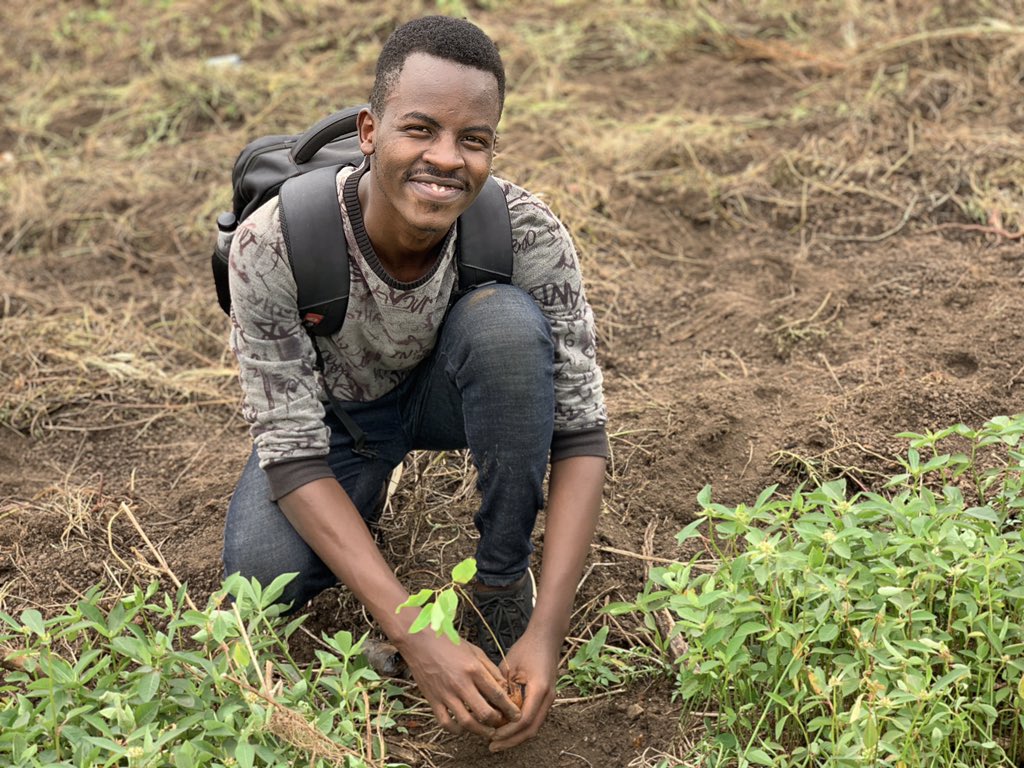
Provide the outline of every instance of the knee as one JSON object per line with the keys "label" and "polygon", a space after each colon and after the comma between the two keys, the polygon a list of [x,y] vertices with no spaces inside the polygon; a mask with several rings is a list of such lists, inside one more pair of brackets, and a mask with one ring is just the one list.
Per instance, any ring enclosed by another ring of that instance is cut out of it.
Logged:
{"label": "knee", "polygon": [[236,546],[225,540],[223,556],[224,576],[238,574],[246,579],[255,579],[264,589],[282,575],[293,574],[275,602],[290,606],[289,612],[300,609],[321,591],[333,584],[333,580],[327,580],[322,577],[324,568],[314,561],[315,557],[303,557],[301,553],[292,553],[270,552],[265,548]]}
{"label": "knee", "polygon": [[236,573],[248,579],[255,579],[264,587],[284,573],[298,574],[286,586],[278,602],[291,603],[293,610],[301,607],[318,592],[335,583],[333,576],[316,555],[295,531],[279,508],[269,497],[269,489],[255,461],[250,460],[230,503],[224,529],[222,559],[225,576]]}
{"label": "knee", "polygon": [[452,321],[460,325],[475,352],[492,355],[509,365],[550,363],[553,357],[552,331],[549,322],[528,294],[514,286],[498,284],[475,289],[456,304],[452,311]]}

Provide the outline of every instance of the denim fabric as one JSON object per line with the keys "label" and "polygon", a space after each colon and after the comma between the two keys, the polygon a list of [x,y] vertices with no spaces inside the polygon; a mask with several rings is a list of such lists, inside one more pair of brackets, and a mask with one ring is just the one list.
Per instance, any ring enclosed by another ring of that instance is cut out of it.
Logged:
{"label": "denim fabric", "polygon": [[[367,444],[378,456],[372,460],[352,452],[352,439],[330,410],[324,420],[331,429],[329,466],[365,520],[371,522],[391,470],[413,449],[451,450],[468,447],[477,470],[481,503],[473,521],[480,534],[476,555],[480,582],[493,586],[509,585],[527,569],[532,549],[531,536],[538,510],[543,504],[543,485],[554,423],[553,348],[550,326],[531,298],[519,288],[494,284],[471,291],[453,306],[443,324],[434,352],[396,389],[371,403],[340,403],[366,434]],[[334,575],[296,532],[270,496],[269,484],[254,452],[246,465],[230,503],[225,527],[223,559],[226,573],[240,572],[265,584],[282,573],[298,572],[281,599],[299,607],[325,588],[338,583]]]}

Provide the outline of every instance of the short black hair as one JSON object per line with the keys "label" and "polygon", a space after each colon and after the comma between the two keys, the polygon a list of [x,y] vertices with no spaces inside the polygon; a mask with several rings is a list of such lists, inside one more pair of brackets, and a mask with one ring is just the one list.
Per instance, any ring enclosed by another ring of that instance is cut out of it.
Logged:
{"label": "short black hair", "polygon": [[409,22],[395,29],[384,44],[377,62],[375,79],[370,98],[371,109],[378,116],[383,114],[384,104],[398,80],[407,58],[414,53],[422,53],[494,74],[497,81],[499,98],[499,117],[503,108],[505,92],[505,69],[499,53],[493,41],[478,27],[466,20],[443,16],[427,16]]}

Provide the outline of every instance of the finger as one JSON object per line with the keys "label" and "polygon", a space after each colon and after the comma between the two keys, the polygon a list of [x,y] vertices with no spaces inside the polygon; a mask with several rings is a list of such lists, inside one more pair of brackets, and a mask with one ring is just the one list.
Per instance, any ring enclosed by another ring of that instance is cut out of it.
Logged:
{"label": "finger", "polygon": [[461,693],[453,692],[453,696],[448,700],[445,714],[461,732],[469,732],[488,740],[492,738],[495,728],[487,723],[488,713],[492,719],[496,714],[474,688],[470,687]]}
{"label": "finger", "polygon": [[492,706],[487,699],[494,698],[495,692],[492,685],[485,683],[482,689],[472,689],[466,692],[464,697],[466,707],[477,722],[490,726],[492,729],[507,722],[508,716],[503,717],[501,709]]}
{"label": "finger", "polygon": [[513,747],[535,736],[543,724],[554,698],[554,690],[547,686],[527,686],[521,721],[511,723],[496,730],[489,747],[492,753]]}
{"label": "finger", "polygon": [[[525,719],[514,726],[522,729],[502,736],[495,735],[491,740],[488,747],[490,752],[494,753],[512,748],[534,737],[542,726],[544,718],[543,717],[531,722]],[[498,730],[500,732],[511,727],[511,725]]]}
{"label": "finger", "polygon": [[491,740],[489,746],[490,752],[499,752],[516,746],[534,737],[543,724],[546,716],[543,715],[532,721],[525,718],[518,723],[514,723],[497,730]]}
{"label": "finger", "polygon": [[[490,659],[482,649],[475,645],[470,644],[470,647],[479,661],[489,674],[500,685],[504,685],[505,677],[503,673]],[[504,666],[504,659],[501,666]]]}
{"label": "finger", "polygon": [[491,711],[495,713],[495,720],[490,722],[495,726],[513,721],[518,721],[522,715],[520,710],[510,697],[503,680],[501,684],[492,683],[485,685],[481,685],[480,691],[486,699]]}
{"label": "finger", "polygon": [[453,712],[453,717],[455,721],[463,730],[474,734],[488,741],[493,738],[495,732],[495,728],[479,721],[469,710],[466,706],[460,704],[457,711]]}
{"label": "finger", "polygon": [[518,721],[521,716],[520,710],[509,696],[507,679],[490,660],[482,650],[477,647],[472,646],[488,675],[488,678],[475,680],[478,689],[486,699],[489,705],[500,712],[503,717],[491,722],[495,725],[500,721]]}
{"label": "finger", "polygon": [[455,735],[460,735],[464,732],[461,727],[451,716],[447,708],[441,705],[432,705],[431,707],[438,723],[443,729]]}

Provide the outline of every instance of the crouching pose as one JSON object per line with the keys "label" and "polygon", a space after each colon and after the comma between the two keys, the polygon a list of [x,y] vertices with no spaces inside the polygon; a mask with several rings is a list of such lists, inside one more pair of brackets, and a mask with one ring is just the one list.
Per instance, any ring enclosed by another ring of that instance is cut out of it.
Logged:
{"label": "crouching pose", "polygon": [[[551,707],[561,646],[599,511],[607,450],[601,374],[596,362],[593,315],[584,295],[577,254],[564,226],[538,198],[512,183],[498,179],[511,219],[514,256],[511,281],[466,289],[458,284],[456,222],[489,179],[506,78],[496,46],[470,22],[431,16],[402,25],[387,41],[378,61],[370,105],[357,119],[363,163],[337,173],[337,193],[348,246],[351,289],[345,322],[339,332],[313,341],[300,323],[277,198],[265,204],[238,228],[231,249],[232,346],[237,358],[254,448],[229,505],[224,542],[224,568],[267,583],[282,573],[297,572],[284,597],[296,608],[339,580],[362,602],[400,652],[441,725],[454,732],[469,731],[489,740],[492,751],[511,747],[536,734]],[[473,600],[495,633],[501,652],[487,632],[477,633],[479,646],[426,632],[407,633],[418,609],[395,609],[409,597],[370,535],[391,471],[412,449],[469,449],[477,470],[480,505],[473,521],[479,533]],[[547,511],[543,562],[536,587],[530,568],[532,530],[540,507]],[[521,712],[504,691],[506,678],[526,686]],[[550,463],[547,505],[542,485]]]}

